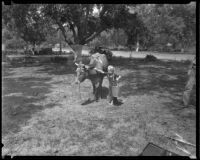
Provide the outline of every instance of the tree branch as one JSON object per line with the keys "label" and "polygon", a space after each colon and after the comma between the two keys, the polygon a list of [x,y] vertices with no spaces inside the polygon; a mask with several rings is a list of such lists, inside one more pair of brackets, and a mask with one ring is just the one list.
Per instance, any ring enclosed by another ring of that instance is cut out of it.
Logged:
{"label": "tree branch", "polygon": [[[107,28],[102,28],[97,31],[87,36],[80,41],[80,44],[85,44],[92,40],[97,36],[103,31]],[[104,5],[101,12],[100,13],[100,18],[104,16],[108,9],[109,8],[105,7],[105,5]]]}
{"label": "tree branch", "polygon": [[[85,24],[85,33],[86,31],[87,32],[88,20],[88,18],[90,6],[88,6],[86,7],[86,11]],[[86,33],[86,34],[87,34],[87,33]]]}
{"label": "tree branch", "polygon": [[105,28],[101,28],[99,31],[95,32],[87,38],[86,39],[81,41],[81,44],[85,44],[92,40],[97,36],[103,31],[105,30]]}
{"label": "tree branch", "polygon": [[58,24],[60,30],[61,30],[64,37],[66,43],[67,42],[69,44],[73,44],[72,41],[67,39],[66,33],[65,29],[62,24],[57,21],[56,23]]}
{"label": "tree branch", "polygon": [[74,24],[73,26],[72,22],[69,21],[70,29],[72,30],[74,38],[74,42],[76,42],[77,38],[77,35],[75,31]]}
{"label": "tree branch", "polygon": [[107,10],[107,7],[106,9],[105,4],[102,9],[102,10],[99,15],[100,15],[100,19],[103,15],[104,17],[104,15]]}

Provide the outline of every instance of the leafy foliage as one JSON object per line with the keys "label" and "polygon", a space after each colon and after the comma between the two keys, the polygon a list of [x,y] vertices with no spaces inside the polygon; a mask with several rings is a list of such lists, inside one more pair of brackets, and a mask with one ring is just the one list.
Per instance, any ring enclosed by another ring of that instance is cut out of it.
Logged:
{"label": "leafy foliage", "polygon": [[196,38],[196,3],[193,2],[188,4],[139,4],[135,5],[131,4],[22,4],[24,5],[16,4],[8,6],[3,5],[2,12],[3,32],[3,40],[9,40],[13,37],[18,38],[22,38],[26,43],[35,44],[49,43],[54,45],[55,44],[62,41],[69,45],[74,44],[79,44],[83,45],[88,43],[107,46],[109,45],[114,46],[125,46],[136,45],[137,41],[144,48],[160,50],[165,50],[169,48],[166,44],[170,43],[173,49],[190,47],[196,44],[195,36]]}
{"label": "leafy foliage", "polygon": [[38,7],[37,5],[23,4],[24,5],[17,4],[13,4],[15,5],[7,6],[3,6],[3,16],[4,22],[9,29],[15,31],[17,34],[17,36],[21,37],[24,41],[30,43],[34,45],[36,44],[40,44],[41,42],[45,41],[47,26],[45,26],[45,23],[40,16],[40,15],[38,12]]}
{"label": "leafy foliage", "polygon": [[[97,4],[99,5],[91,4],[70,4],[60,5],[54,4],[50,4],[48,5],[43,5],[42,8],[42,12],[44,16],[49,18],[53,23],[57,24],[60,30],[61,30],[66,42],[70,44],[85,44],[92,40],[97,36],[103,31],[107,31],[112,28],[123,28],[125,25],[127,21],[126,17],[130,14],[126,5],[122,4]],[[68,38],[66,30],[64,27],[64,24],[67,28],[67,29],[73,33],[73,39],[71,40]],[[97,15],[93,13],[95,6],[98,11]]]}
{"label": "leafy foliage", "polygon": [[89,43],[90,46],[100,46],[111,47],[120,48],[120,46],[126,46],[127,42],[127,36],[123,29],[115,29],[113,28],[107,31],[104,31],[98,36]]}
{"label": "leafy foliage", "polygon": [[192,3],[188,4],[169,4],[157,5],[153,4],[145,5],[140,5],[135,8],[136,11],[147,29],[150,36],[151,42],[149,46],[153,46],[158,49],[160,46],[163,49],[165,49],[167,43],[169,43],[173,44],[172,48],[183,48],[187,47],[186,44],[190,45],[194,45],[193,42],[195,42],[195,36],[196,32],[195,25],[196,27],[195,20],[195,9],[196,5],[195,3]]}

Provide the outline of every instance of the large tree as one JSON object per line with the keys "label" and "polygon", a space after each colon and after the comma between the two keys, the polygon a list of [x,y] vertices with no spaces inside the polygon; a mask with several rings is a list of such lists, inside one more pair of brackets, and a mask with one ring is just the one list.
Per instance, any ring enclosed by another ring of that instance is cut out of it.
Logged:
{"label": "large tree", "polygon": [[104,31],[107,31],[112,28],[123,28],[128,25],[134,27],[137,25],[129,22],[134,21],[134,17],[129,11],[128,5],[124,4],[25,4],[21,5],[17,4],[12,4],[14,5],[4,7],[3,16],[4,21],[6,25],[13,27],[17,32],[24,40],[33,44],[39,44],[45,40],[47,32],[49,31],[48,27],[56,26],[57,30],[60,30],[64,39],[67,44],[71,45],[75,44],[82,45],[86,44],[92,40]]}
{"label": "large tree", "polygon": [[118,48],[122,46],[126,46],[127,40],[127,36],[123,29],[115,29],[113,28],[107,31],[104,31],[98,36],[89,43],[91,45],[89,46],[99,45],[106,46],[104,47]]}
{"label": "large tree", "polygon": [[[141,20],[147,29],[148,33],[150,36],[150,40],[146,42],[150,42],[148,46],[156,47],[156,49],[161,48],[161,50],[165,48],[166,44],[170,43],[173,44],[173,48],[186,48],[190,45],[194,45],[195,40],[196,28],[195,29],[196,23],[196,15],[195,13],[196,5],[195,3],[192,3],[188,4],[145,4],[137,5],[134,9],[138,14],[139,19]],[[146,37],[147,39],[147,35],[143,35]]]}
{"label": "large tree", "polygon": [[[136,50],[137,52],[139,48],[139,44],[140,44],[144,46],[145,45],[145,41],[148,37],[149,36],[148,33],[147,29],[145,25],[141,19],[140,19],[138,15],[137,17],[137,12],[133,15],[129,15],[130,17],[128,21],[128,25],[125,26],[125,32],[128,36],[127,44],[128,46],[132,46],[136,45]],[[134,26],[131,24],[134,23]]]}
{"label": "large tree", "polygon": [[[66,42],[69,44],[78,44],[82,45],[86,44],[92,40],[102,32],[111,28],[123,28],[127,23],[127,18],[130,13],[128,8],[127,5],[123,4],[96,4],[98,5],[92,4],[61,4],[63,5],[57,4],[48,4],[46,5],[42,5],[41,8],[41,12],[43,16],[49,20],[49,22],[56,24],[60,30],[61,30]],[[71,31],[71,32],[73,36],[71,37],[67,36],[67,31]],[[68,30],[64,29],[64,25],[66,25]],[[99,12],[94,13],[94,9],[95,9]]]}
{"label": "large tree", "polygon": [[39,5],[33,4],[22,4],[24,5],[18,4],[14,4],[9,6],[3,5],[2,9],[3,9],[2,13],[2,17],[4,24],[8,30],[9,30],[18,34],[16,35],[21,38],[28,44],[34,45],[32,46],[35,47],[35,45],[38,45],[45,41],[48,29],[48,24],[47,26],[43,18],[40,14],[38,9]]}

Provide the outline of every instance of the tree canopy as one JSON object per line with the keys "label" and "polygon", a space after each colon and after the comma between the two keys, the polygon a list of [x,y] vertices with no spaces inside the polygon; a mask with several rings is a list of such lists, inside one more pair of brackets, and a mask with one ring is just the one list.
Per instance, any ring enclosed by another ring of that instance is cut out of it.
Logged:
{"label": "tree canopy", "polygon": [[17,4],[13,5],[4,7],[3,8],[2,14],[4,22],[8,30],[10,30],[16,33],[18,37],[22,38],[25,42],[33,44],[33,45],[38,44],[39,44],[47,39],[46,38],[48,27],[49,26],[45,25],[45,21],[42,18],[38,12],[38,5],[24,4],[23,5],[19,4]]}
{"label": "tree canopy", "polygon": [[[126,17],[130,14],[126,5],[120,4],[67,4],[63,5],[53,4],[47,4],[49,5],[45,5],[41,6],[41,12],[46,19],[47,17],[49,21],[57,25],[60,30],[61,30],[66,42],[69,44],[79,44],[83,45],[86,44],[92,40],[102,32],[112,28],[123,28],[125,25],[127,20]],[[64,26],[66,26],[68,31],[69,31],[73,34],[73,38],[67,36],[67,32]],[[94,14],[94,9],[98,10],[97,14]]]}
{"label": "tree canopy", "polygon": [[62,40],[70,45],[74,44],[78,44],[82,45],[87,44],[96,38],[97,39],[102,39],[98,42],[104,43],[113,41],[113,43],[127,45],[135,45],[138,41],[141,46],[149,48],[153,47],[166,46],[167,43],[172,43],[174,48],[179,47],[183,48],[191,45],[195,45],[196,31],[196,3],[192,3],[188,4],[139,4],[135,5],[131,4],[13,4],[9,6],[3,4],[2,17],[3,27],[5,32],[4,37],[6,40],[13,36],[9,35],[9,31],[14,35],[24,40],[25,42],[33,44],[40,44],[47,41],[55,44],[58,39],[58,31],[62,33]]}

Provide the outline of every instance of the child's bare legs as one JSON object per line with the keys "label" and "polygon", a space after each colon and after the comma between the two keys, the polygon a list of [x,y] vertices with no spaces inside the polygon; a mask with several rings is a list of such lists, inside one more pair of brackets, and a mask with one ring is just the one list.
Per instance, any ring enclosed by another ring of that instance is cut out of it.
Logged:
{"label": "child's bare legs", "polygon": [[109,86],[109,93],[108,98],[110,104],[113,100],[112,89],[112,88],[113,87]]}

